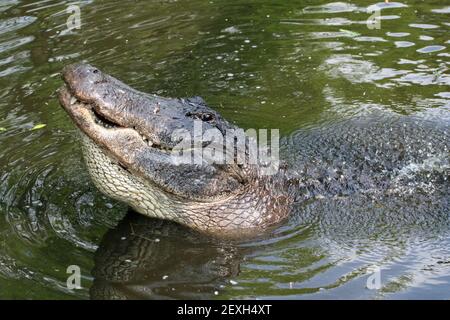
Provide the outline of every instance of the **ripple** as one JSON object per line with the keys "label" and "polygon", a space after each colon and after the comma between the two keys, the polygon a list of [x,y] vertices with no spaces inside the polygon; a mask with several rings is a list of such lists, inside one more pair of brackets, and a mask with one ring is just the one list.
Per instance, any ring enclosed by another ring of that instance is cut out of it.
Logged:
{"label": "ripple", "polygon": [[20,2],[17,0],[4,0],[0,2],[0,12],[6,11],[7,10],[11,7],[18,4]]}
{"label": "ripple", "polygon": [[0,77],[6,77],[16,73],[19,73],[24,72],[30,69],[30,67],[27,67],[18,65],[16,66],[12,66],[0,71]]}
{"label": "ripple", "polygon": [[23,17],[18,17],[2,20],[0,20],[0,34],[9,32],[17,30],[25,27],[33,23],[38,18],[31,16],[21,16]]}
{"label": "ripple", "polygon": [[231,27],[228,27],[222,30],[221,32],[226,33],[233,34],[237,34],[241,33],[241,30],[238,28],[234,26],[229,26]]}
{"label": "ripple", "polygon": [[430,36],[422,35],[420,35],[419,39],[423,41],[430,41],[434,40],[434,38]]}
{"label": "ripple", "polygon": [[447,49],[446,48],[445,46],[437,45],[430,45],[432,46],[427,46],[417,50],[416,51],[420,53],[430,53],[445,50],[443,49]]}
{"label": "ripple", "polygon": [[366,42],[387,42],[387,40],[381,37],[365,36],[360,36],[353,38],[357,41]]}
{"label": "ripple", "polygon": [[28,37],[24,37],[16,39],[15,39],[5,42],[0,43],[0,53],[10,50],[11,50],[31,42],[36,38],[33,36],[26,36]]}
{"label": "ripple", "polygon": [[394,43],[396,47],[400,48],[404,48],[414,46],[415,44],[415,43],[407,41],[397,41]]}
{"label": "ripple", "polygon": [[21,51],[23,52],[19,52],[12,55],[3,59],[0,59],[0,66],[8,64],[14,62],[18,63],[21,61],[28,59],[30,56],[30,52],[28,51]]}
{"label": "ripple", "polygon": [[372,5],[371,4],[368,8],[368,10],[373,11],[377,9],[381,9],[400,8],[405,8],[409,6],[405,4],[400,2],[379,2],[379,3]]}
{"label": "ripple", "polygon": [[450,99],[450,92],[441,92],[436,94],[435,95],[435,96],[444,98],[449,99]]}
{"label": "ripple", "polygon": [[411,73],[403,76],[397,79],[395,79],[395,81],[420,85],[431,85],[435,84],[444,85],[450,85],[450,76],[444,75],[437,75],[421,72],[417,72],[419,73]]}
{"label": "ripple", "polygon": [[134,29],[151,28],[158,27],[156,26],[161,25],[170,20],[173,17],[167,16],[169,17],[163,17],[159,19],[151,18],[153,19],[144,20],[134,24],[128,27],[130,29]]}
{"label": "ripple", "polygon": [[424,29],[435,29],[440,27],[438,25],[428,24],[420,24],[412,23],[414,24],[409,24],[410,27]]}
{"label": "ripple", "polygon": [[387,32],[386,35],[392,37],[405,37],[410,35],[410,33],[406,32]]}
{"label": "ripple", "polygon": [[339,26],[350,25],[358,22],[353,21],[345,18],[328,18],[324,19],[285,19],[280,22],[281,24],[300,25],[314,25],[335,26]]}
{"label": "ripple", "polygon": [[98,247],[98,245],[81,238],[77,234],[77,230],[72,224],[68,217],[64,216],[59,207],[53,206],[49,206],[47,216],[48,216],[51,227],[60,238],[68,241],[72,243],[77,247],[79,247],[91,252],[95,252]]}
{"label": "ripple", "polygon": [[336,55],[327,59],[323,68],[327,70],[332,77],[343,77],[354,83],[358,83],[371,82],[395,77],[395,76],[407,74],[410,71],[404,70],[398,70],[391,68],[380,68],[368,61],[358,60],[360,59],[349,55]]}
{"label": "ripple", "polygon": [[424,60],[414,60],[404,59],[402,58],[396,63],[401,64],[410,64],[417,65],[422,63],[426,61]]}
{"label": "ripple", "polygon": [[323,4],[325,5],[311,6],[305,7],[303,10],[304,13],[335,13],[352,12],[358,10],[357,6],[353,4],[342,2],[332,2],[334,3]]}
{"label": "ripple", "polygon": [[310,35],[310,37],[319,39],[338,38],[344,37],[347,38],[354,38],[355,36],[355,34],[358,35],[357,33],[354,34],[348,32],[342,31],[338,31],[340,32],[312,32],[308,35]]}
{"label": "ripple", "polygon": [[431,12],[435,13],[446,14],[450,13],[450,6],[447,6],[449,7],[445,7],[440,9],[432,9]]}
{"label": "ripple", "polygon": [[76,53],[61,55],[54,57],[50,57],[48,60],[48,62],[60,62],[66,60],[68,60],[80,57],[81,54],[77,52]]}
{"label": "ripple", "polygon": [[385,20],[393,20],[400,19],[401,17],[397,15],[384,15],[382,16],[378,19]]}

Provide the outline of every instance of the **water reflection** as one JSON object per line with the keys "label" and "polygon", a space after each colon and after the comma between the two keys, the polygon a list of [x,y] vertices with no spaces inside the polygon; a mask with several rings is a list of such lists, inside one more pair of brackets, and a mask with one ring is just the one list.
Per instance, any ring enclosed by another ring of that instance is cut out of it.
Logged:
{"label": "water reflection", "polygon": [[91,299],[158,299],[167,298],[200,299],[211,298],[219,294],[227,280],[238,275],[241,257],[237,248],[231,243],[227,243],[206,237],[174,223],[144,217],[136,213],[130,211],[117,227],[107,232],[100,243],[94,259],[95,265],[92,273],[94,277],[93,285],[90,290]]}

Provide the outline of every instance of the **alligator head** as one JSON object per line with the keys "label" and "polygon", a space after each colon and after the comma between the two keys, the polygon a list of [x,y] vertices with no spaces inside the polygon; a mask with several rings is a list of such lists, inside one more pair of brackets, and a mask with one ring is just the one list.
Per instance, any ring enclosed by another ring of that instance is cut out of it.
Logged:
{"label": "alligator head", "polygon": [[[224,134],[228,130],[238,129],[204,103],[200,98],[188,99],[175,99],[139,92],[87,63],[67,66],[63,72],[64,87],[60,90],[59,101],[81,132],[83,151],[87,167],[94,182],[101,191],[111,197],[127,203],[137,211],[148,216],[172,220],[211,234],[235,235],[262,230],[281,221],[288,215],[289,198],[281,175],[262,177],[257,167],[238,163],[216,163],[208,161],[178,162],[174,160],[173,154],[185,137],[195,135],[195,123],[201,122],[202,130],[212,130]],[[212,141],[203,141],[199,148],[203,148]]]}

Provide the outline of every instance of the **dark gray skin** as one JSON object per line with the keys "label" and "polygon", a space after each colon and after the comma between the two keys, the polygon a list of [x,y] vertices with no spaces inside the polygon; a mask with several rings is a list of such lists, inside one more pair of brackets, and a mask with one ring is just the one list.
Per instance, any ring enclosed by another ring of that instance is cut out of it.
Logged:
{"label": "dark gray skin", "polygon": [[262,175],[259,167],[254,165],[174,164],[170,158],[170,151],[179,142],[172,133],[179,128],[192,132],[194,119],[202,120],[204,129],[216,128],[221,132],[236,128],[211,109],[200,99],[172,99],[139,92],[90,65],[79,64],[66,67],[62,73],[65,84],[59,95],[60,102],[82,133],[83,149],[87,167],[97,187],[108,196],[127,203],[137,211],[145,215],[174,221],[205,233],[222,237],[241,237],[258,234],[278,225],[295,211],[303,221],[321,219],[321,223],[342,228],[358,225],[370,226],[365,221],[371,221],[375,224],[422,221],[448,221],[449,134],[447,124],[440,128],[433,122],[392,116],[388,119],[358,119],[340,126],[308,132],[292,147],[288,155],[296,155],[295,164],[289,171],[284,166],[273,176]]}

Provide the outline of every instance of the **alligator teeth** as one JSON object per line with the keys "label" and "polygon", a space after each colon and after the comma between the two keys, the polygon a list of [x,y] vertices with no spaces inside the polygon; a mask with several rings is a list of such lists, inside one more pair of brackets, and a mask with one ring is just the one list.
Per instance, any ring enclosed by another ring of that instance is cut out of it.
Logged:
{"label": "alligator teeth", "polygon": [[72,105],[76,103],[77,101],[77,99],[76,98],[72,96],[70,100],[70,104]]}
{"label": "alligator teeth", "polygon": [[151,147],[152,145],[153,147],[153,142],[143,134],[136,130],[136,127],[133,127],[133,129],[137,131],[144,143]]}

